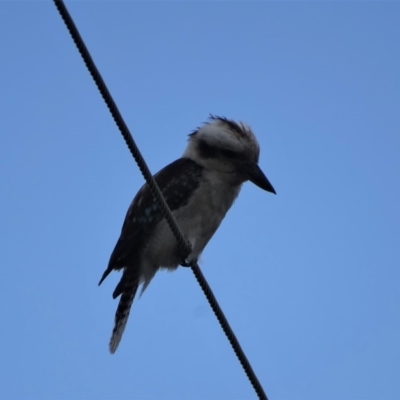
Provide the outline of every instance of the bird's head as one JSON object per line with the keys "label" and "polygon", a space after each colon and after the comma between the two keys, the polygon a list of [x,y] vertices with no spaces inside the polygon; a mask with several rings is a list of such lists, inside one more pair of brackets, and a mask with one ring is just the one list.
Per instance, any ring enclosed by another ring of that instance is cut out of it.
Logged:
{"label": "bird's head", "polygon": [[226,175],[227,179],[234,184],[240,184],[249,180],[261,188],[272,193],[276,193],[273,187],[258,165],[260,149],[256,138],[249,126],[241,122],[236,122],[223,117],[219,117],[210,115],[210,120],[189,135],[189,142],[183,156],[192,159],[207,169],[219,172]]}

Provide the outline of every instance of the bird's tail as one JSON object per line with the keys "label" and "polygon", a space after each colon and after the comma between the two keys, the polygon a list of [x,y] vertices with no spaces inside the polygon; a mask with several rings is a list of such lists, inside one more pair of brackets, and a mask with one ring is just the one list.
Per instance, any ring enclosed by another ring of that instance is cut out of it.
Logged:
{"label": "bird's tail", "polygon": [[109,349],[112,354],[116,351],[120,342],[127,323],[131,307],[136,293],[138,288],[138,279],[127,279],[127,276],[123,276],[120,283],[118,284],[116,289],[123,287],[119,303],[116,311],[115,318],[115,322],[111,337],[109,344]]}

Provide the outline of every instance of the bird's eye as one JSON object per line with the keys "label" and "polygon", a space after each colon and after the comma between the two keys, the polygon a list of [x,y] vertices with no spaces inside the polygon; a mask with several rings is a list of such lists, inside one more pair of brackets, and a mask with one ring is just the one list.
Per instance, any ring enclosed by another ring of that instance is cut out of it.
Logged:
{"label": "bird's eye", "polygon": [[218,149],[209,145],[204,141],[199,141],[198,144],[198,148],[200,153],[203,158],[207,159],[212,158],[216,158],[218,155]]}
{"label": "bird's eye", "polygon": [[238,158],[238,154],[234,151],[229,150],[225,149],[221,149],[220,151],[222,156],[226,158],[231,159]]}

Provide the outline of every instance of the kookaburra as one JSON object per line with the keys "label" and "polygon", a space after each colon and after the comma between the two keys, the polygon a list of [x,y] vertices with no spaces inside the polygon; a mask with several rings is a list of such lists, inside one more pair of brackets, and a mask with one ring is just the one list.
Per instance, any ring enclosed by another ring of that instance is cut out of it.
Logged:
{"label": "kookaburra", "polygon": [[[187,260],[189,264],[196,262],[208,242],[214,234],[239,193],[243,183],[249,180],[264,190],[275,193],[273,187],[258,165],[260,149],[256,138],[248,125],[221,117],[211,116],[210,120],[190,134],[187,147],[182,156],[159,171],[154,177],[180,229],[192,246],[192,251]],[[111,255],[108,266],[99,283],[99,286],[112,270],[123,270],[122,276],[113,293],[113,299],[120,297],[109,347],[111,353],[115,352],[119,344],[129,316],[131,306],[138,288],[142,284],[142,294],[158,270],[164,268],[171,270],[176,269],[182,261],[182,254],[173,235],[146,183],[139,191],[133,200],[127,212],[118,241]]]}

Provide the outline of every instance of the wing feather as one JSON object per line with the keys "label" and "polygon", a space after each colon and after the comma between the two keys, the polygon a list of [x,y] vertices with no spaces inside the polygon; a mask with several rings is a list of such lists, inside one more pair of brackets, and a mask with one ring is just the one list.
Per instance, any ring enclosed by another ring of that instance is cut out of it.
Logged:
{"label": "wing feather", "polygon": [[[99,286],[106,277],[110,274],[112,270],[119,270],[123,268],[139,268],[139,265],[132,265],[132,262],[145,244],[146,239],[154,230],[158,224],[163,219],[163,215],[150,190],[146,182],[139,191],[133,200],[127,212],[123,225],[120,236],[112,253],[107,268],[103,274],[99,283]],[[190,197],[199,185],[203,169],[200,165],[188,158],[180,158],[165,167],[157,173],[154,177],[172,212],[188,203]],[[121,287],[113,293],[119,294],[124,290]]]}

